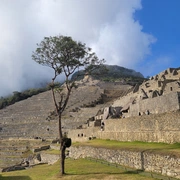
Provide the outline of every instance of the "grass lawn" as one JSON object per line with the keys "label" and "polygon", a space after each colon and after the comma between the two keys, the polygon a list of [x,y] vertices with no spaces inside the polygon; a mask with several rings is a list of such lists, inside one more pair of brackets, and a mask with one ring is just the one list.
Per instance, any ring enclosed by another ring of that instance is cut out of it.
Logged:
{"label": "grass lawn", "polygon": [[122,149],[133,150],[143,151],[145,150],[152,151],[160,153],[173,154],[179,156],[180,156],[180,143],[171,144],[163,143],[151,143],[135,141],[136,142],[123,142],[112,140],[105,140],[99,139],[96,139],[85,142],[77,143],[72,144],[75,146],[90,146],[102,148],[117,149]]}
{"label": "grass lawn", "polygon": [[0,180],[60,180],[58,179],[67,180],[93,180],[97,179],[104,180],[117,180],[115,179],[124,180],[153,180],[154,178],[149,177],[136,174],[136,171],[123,171],[122,169],[111,166],[107,166],[107,165],[96,162],[90,161],[86,159],[81,159],[75,160],[71,159],[67,159],[66,162],[66,175],[62,177],[59,176],[59,162],[54,164],[55,165],[47,165],[47,164],[35,166],[35,167],[25,170],[8,172],[0,174]]}
{"label": "grass lawn", "polygon": [[[93,180],[97,179],[110,180],[114,180],[118,179],[123,180],[152,180],[155,178],[150,177],[147,172],[145,177],[136,173],[136,171],[124,171],[123,169],[112,166],[109,166],[105,164],[101,164],[100,162],[96,162],[85,159],[80,159],[76,160],[70,159],[66,159],[66,175],[62,177],[59,176],[59,162],[53,165],[49,165],[45,164],[36,166],[32,168],[25,170],[8,172],[0,174],[0,180],[60,180],[58,179],[67,180]],[[110,140],[105,140],[96,139],[81,143],[74,143],[73,146],[92,146],[101,148],[120,149],[125,149],[134,151],[135,150],[146,150],[161,153],[170,154],[174,154],[180,156],[180,143],[173,144],[157,143],[133,142],[122,142]],[[55,154],[59,154],[59,150],[50,150],[46,153]]]}

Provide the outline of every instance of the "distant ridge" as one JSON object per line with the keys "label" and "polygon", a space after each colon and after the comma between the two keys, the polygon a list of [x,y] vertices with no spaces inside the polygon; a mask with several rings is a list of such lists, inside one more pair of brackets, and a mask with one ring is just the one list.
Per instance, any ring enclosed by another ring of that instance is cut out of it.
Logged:
{"label": "distant ridge", "polygon": [[[95,70],[95,74],[97,73],[98,75],[93,75],[92,74],[93,78],[102,80],[109,79],[116,79],[132,77],[135,78],[144,78],[144,76],[139,72],[134,71],[136,70],[130,69],[116,65],[103,65],[101,66]],[[73,79],[80,75],[80,78],[78,79],[83,79],[84,75],[84,71],[82,70],[73,74],[72,79]],[[103,73],[98,74],[98,72],[100,72],[103,71]],[[105,68],[105,70],[102,69]]]}
{"label": "distant ridge", "polygon": [[115,65],[105,65],[105,66],[108,70],[108,75],[111,75],[111,73],[116,73],[116,76],[123,77],[130,76],[144,78],[144,76],[139,72],[134,71],[136,70],[126,68],[124,67],[119,66]]}

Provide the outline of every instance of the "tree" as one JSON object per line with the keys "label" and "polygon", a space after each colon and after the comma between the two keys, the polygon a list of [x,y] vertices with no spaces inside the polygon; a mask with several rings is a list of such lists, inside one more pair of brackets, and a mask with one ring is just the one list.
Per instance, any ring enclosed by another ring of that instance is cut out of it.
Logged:
{"label": "tree", "polygon": [[[60,171],[61,175],[65,174],[65,168],[64,170],[65,160],[65,151],[67,144],[67,138],[63,136],[62,127],[62,114],[66,107],[72,90],[75,86],[75,79],[71,81],[71,75],[77,70],[81,67],[85,68],[86,72],[88,72],[94,68],[91,68],[96,66],[94,65],[99,65],[103,63],[103,60],[99,60],[94,52],[91,52],[91,48],[87,47],[83,43],[75,41],[71,37],[58,35],[60,36],[49,37],[45,37],[37,46],[38,46],[35,52],[33,52],[32,57],[33,60],[42,65],[50,67],[54,70],[54,75],[51,84],[51,88],[53,100],[58,118],[59,127],[58,128],[59,132],[60,148]],[[65,94],[60,88],[58,91],[60,96],[59,100],[55,94],[57,88],[55,88],[55,81],[58,75],[65,75],[65,80],[64,85],[66,88]]]}

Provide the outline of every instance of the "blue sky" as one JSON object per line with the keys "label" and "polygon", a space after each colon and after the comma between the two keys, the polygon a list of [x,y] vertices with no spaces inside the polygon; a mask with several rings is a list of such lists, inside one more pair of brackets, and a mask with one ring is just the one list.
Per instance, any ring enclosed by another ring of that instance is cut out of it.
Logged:
{"label": "blue sky", "polygon": [[85,43],[97,54],[100,59],[105,58],[106,64],[123,66],[141,72],[145,77],[155,75],[170,67],[179,67],[180,45],[179,46],[180,33],[180,0],[15,0],[0,0],[0,86],[0,96],[4,96],[15,91],[20,91],[38,86],[44,82],[49,82],[52,77],[53,71],[49,68],[41,66],[34,62],[31,57],[33,51],[37,48],[36,44],[40,42],[46,36],[65,35],[70,36],[75,40]]}
{"label": "blue sky", "polygon": [[[151,46],[151,55],[147,56],[144,60],[144,62],[147,66],[147,72],[142,71],[144,75],[150,75],[156,74],[170,67],[174,67],[175,68],[180,67],[180,0],[142,0],[142,10],[136,11],[135,15],[135,19],[138,20],[143,27],[143,31],[152,34],[156,38],[156,42]],[[143,64],[140,65],[144,68]],[[149,65],[149,70],[148,68]]]}

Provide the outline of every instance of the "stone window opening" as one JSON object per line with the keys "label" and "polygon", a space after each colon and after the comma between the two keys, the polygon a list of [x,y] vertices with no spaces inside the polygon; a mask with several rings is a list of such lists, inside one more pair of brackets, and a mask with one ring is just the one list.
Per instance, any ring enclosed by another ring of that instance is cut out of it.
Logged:
{"label": "stone window opening", "polygon": [[173,91],[173,89],[174,88],[170,87],[170,91]]}

